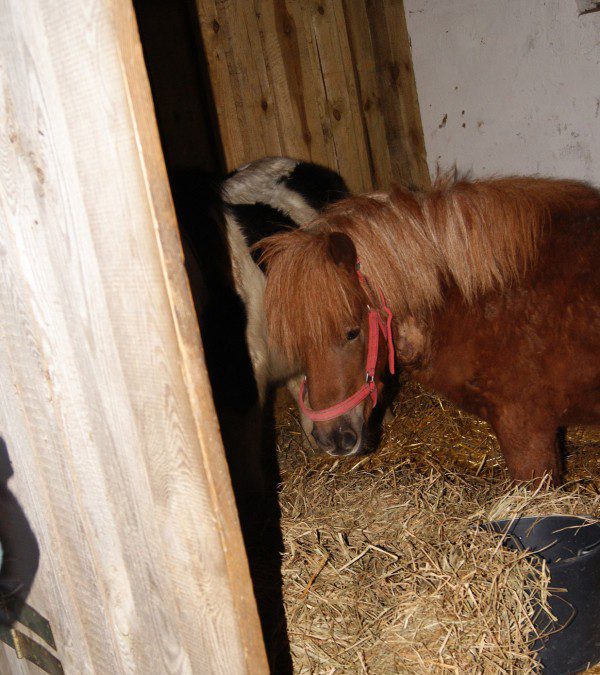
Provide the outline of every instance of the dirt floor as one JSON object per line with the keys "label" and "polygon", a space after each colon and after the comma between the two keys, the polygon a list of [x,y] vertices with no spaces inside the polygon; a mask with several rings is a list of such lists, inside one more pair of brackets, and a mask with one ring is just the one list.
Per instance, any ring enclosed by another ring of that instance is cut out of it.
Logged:
{"label": "dirt floor", "polygon": [[524,514],[537,515],[560,513],[600,517],[600,429],[569,429],[566,440],[567,470],[565,487],[535,491],[511,486],[495,438],[486,424],[407,383],[394,404],[394,423],[385,429],[378,450],[366,456],[337,461],[317,454],[304,443],[293,403],[282,394],[277,405],[277,443],[281,477],[280,502],[283,539],[283,593],[294,672],[303,673],[507,673],[535,672],[535,661],[530,650],[533,614],[532,591],[550,592],[548,573],[522,554],[505,550],[495,535],[481,533],[477,527],[482,522]]}

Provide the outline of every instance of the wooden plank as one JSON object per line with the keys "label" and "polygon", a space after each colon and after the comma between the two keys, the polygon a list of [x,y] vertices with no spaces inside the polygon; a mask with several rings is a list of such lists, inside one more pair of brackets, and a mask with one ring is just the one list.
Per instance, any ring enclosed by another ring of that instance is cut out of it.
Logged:
{"label": "wooden plank", "polygon": [[[154,117],[148,114],[152,111],[152,99],[145,74],[141,49],[135,27],[135,20],[130,3],[119,4],[122,13],[118,15],[119,36],[132,109],[132,115],[137,124],[136,131],[148,190],[156,219],[156,231],[164,279],[167,288],[173,325],[177,335],[182,362],[182,370],[202,455],[202,465],[197,471],[205,470],[211,495],[214,519],[217,525],[228,575],[248,672],[259,673],[267,671],[266,659],[245,551],[241,535],[235,502],[208,379],[193,300],[184,264],[182,247]],[[189,640],[195,640],[194,627],[190,625]],[[202,526],[202,519],[194,523],[197,528]]]}
{"label": "wooden plank", "polygon": [[[207,41],[205,48],[214,86],[214,93],[225,151],[228,168],[233,168],[247,161],[268,155],[280,155],[282,150],[272,103],[273,98],[261,47],[256,16],[251,3],[222,0],[215,2],[208,0],[198,0],[202,33]],[[222,116],[220,106],[224,106]]]}
{"label": "wooden plank", "polygon": [[341,0],[333,0],[327,3],[314,3],[311,7],[310,19],[317,48],[321,75],[325,86],[328,112],[337,161],[337,168],[343,175],[352,191],[361,192],[369,190],[372,186],[371,175],[366,140],[356,88],[352,59]]}
{"label": "wooden plank", "polygon": [[0,305],[0,430],[15,470],[11,485],[35,534],[40,551],[40,567],[28,602],[50,620],[65,672],[267,672],[246,563],[206,375],[140,49],[130,4],[72,0],[57,4],[33,0],[1,0],[2,42],[0,142]]}
{"label": "wooden plank", "polygon": [[417,96],[402,0],[255,0],[251,3],[228,0],[196,0],[218,114],[225,155],[229,169],[262,155],[282,153],[324,164],[341,172],[352,190],[361,192],[375,187],[386,188],[394,180],[422,187],[429,183]]}
{"label": "wooden plank", "polygon": [[251,3],[229,1],[220,3],[218,9],[226,45],[225,52],[234,88],[232,92],[235,98],[240,130],[250,159],[255,159],[270,154],[277,155],[281,154],[281,146],[272,104],[273,99],[260,42],[256,17]]}
{"label": "wooden plank", "polygon": [[391,175],[395,180],[421,188],[428,187],[430,180],[426,159],[426,154],[408,33],[403,0],[372,0],[366,5],[380,88],[380,99],[386,126],[387,143],[391,160]]}
{"label": "wooden plank", "polygon": [[[298,52],[301,61],[302,83],[302,91],[296,95],[304,101],[309,128],[309,132],[313,140],[318,138],[318,145],[311,145],[311,154],[299,158],[317,162],[339,171],[339,165],[333,136],[331,118],[331,110],[328,104],[326,86],[322,74],[318,48],[311,19],[311,13],[314,3],[305,1],[287,0],[286,5],[290,17],[295,27]],[[289,57],[289,51],[282,51],[282,58],[287,61]]]}
{"label": "wooden plank", "polygon": [[229,170],[243,163],[247,155],[243,137],[240,131],[236,101],[233,94],[235,85],[230,74],[226,53],[230,32],[227,25],[223,26],[215,2],[211,0],[196,0],[201,30],[214,99],[217,110],[218,125],[225,156],[226,165]]}
{"label": "wooden plank", "polygon": [[317,96],[305,96],[305,82],[310,82],[313,76],[308,55],[309,47],[309,39],[304,29],[303,22],[294,16],[294,10],[285,2],[276,2],[272,0],[257,0],[256,7],[259,34],[264,54],[267,73],[271,84],[272,104],[277,120],[278,128],[284,154],[292,157],[309,158],[316,162],[328,164],[330,160],[327,154],[326,140],[321,123],[321,116]]}
{"label": "wooden plank", "polygon": [[369,28],[369,20],[365,3],[345,0],[344,8],[357,84],[357,94],[365,126],[369,153],[369,159],[372,169],[374,186],[380,189],[388,189],[393,179],[390,151],[387,140],[386,120],[383,113],[380,75],[376,66],[373,41],[378,36],[372,36]]}
{"label": "wooden plank", "polygon": [[196,0],[212,83],[227,166],[231,168],[261,156],[286,154],[318,162],[342,171],[352,189],[362,191],[371,188],[371,175],[364,131],[357,98],[349,44],[340,0],[324,4],[295,0],[258,0],[254,3],[236,2],[229,0]]}

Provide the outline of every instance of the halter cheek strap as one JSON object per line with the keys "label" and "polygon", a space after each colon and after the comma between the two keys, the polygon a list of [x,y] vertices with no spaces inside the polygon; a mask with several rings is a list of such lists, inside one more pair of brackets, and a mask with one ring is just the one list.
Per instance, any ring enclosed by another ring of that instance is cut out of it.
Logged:
{"label": "halter cheek strap", "polygon": [[[380,330],[387,343],[388,351],[388,366],[391,373],[395,373],[393,340],[392,333],[392,312],[387,306],[381,290],[378,291],[381,303],[381,310],[369,307],[368,312],[369,329],[366,366],[366,375],[365,382],[359,390],[339,403],[321,410],[314,410],[305,405],[304,398],[306,386],[306,376],[302,381],[299,394],[299,404],[302,411],[307,417],[313,421],[319,422],[331,420],[351,410],[370,395],[374,408],[377,403],[377,388],[375,380],[375,373],[379,348],[379,334]],[[368,284],[360,269],[360,263],[357,261],[357,274],[360,282],[368,296],[369,292]],[[380,315],[385,314],[385,319]]]}

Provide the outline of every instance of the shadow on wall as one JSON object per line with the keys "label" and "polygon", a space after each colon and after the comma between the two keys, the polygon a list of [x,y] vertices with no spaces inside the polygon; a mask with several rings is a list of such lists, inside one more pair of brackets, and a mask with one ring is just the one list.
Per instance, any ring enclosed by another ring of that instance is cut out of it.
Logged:
{"label": "shadow on wall", "polygon": [[0,624],[11,625],[19,618],[24,604],[30,591],[38,569],[40,556],[39,546],[25,514],[19,503],[8,487],[8,482],[14,473],[5,441],[0,438],[0,540],[3,550],[3,559],[0,571]]}

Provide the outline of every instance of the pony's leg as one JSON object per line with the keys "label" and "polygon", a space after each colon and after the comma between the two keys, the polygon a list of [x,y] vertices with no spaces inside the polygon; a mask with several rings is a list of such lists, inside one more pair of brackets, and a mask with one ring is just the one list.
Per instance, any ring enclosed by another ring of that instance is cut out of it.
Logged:
{"label": "pony's leg", "polygon": [[519,405],[515,403],[498,408],[491,422],[499,442],[507,467],[512,478],[517,481],[527,481],[540,478],[549,473],[554,484],[559,484],[562,467],[561,454],[557,436],[558,424],[551,414],[529,409],[526,404]]}
{"label": "pony's leg", "polygon": [[[318,447],[312,435],[313,426],[313,422],[298,408],[301,420],[301,424],[304,435],[304,439],[314,450],[318,450]],[[295,402],[297,402],[299,397],[301,383],[303,376],[297,376],[287,381],[287,388]]]}

